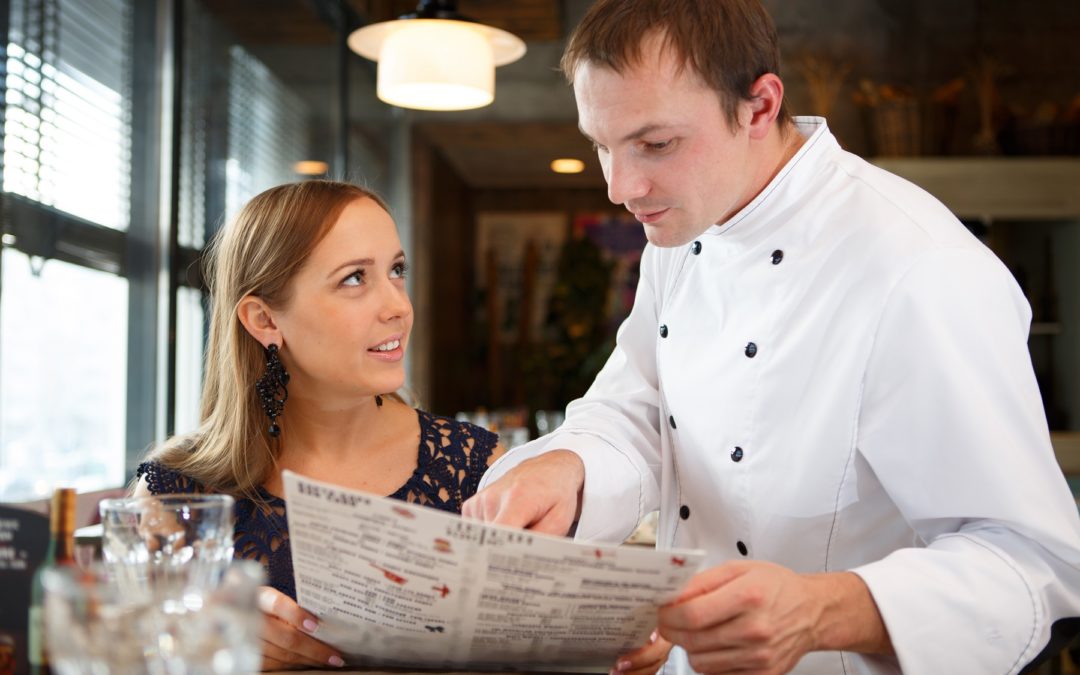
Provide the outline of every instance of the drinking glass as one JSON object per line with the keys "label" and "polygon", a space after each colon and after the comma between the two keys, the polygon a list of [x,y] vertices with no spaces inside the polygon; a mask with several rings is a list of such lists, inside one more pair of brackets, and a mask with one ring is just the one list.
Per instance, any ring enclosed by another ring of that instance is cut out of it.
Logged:
{"label": "drinking glass", "polygon": [[153,595],[159,598],[170,596],[179,602],[190,588],[196,597],[218,585],[233,556],[233,498],[227,495],[194,494],[190,495],[164,495],[103,500],[99,507],[102,520],[102,552],[104,561],[114,572],[117,582],[131,594]]}
{"label": "drinking glass", "polygon": [[52,667],[61,675],[97,675],[115,673],[138,675],[239,675],[256,672],[260,666],[260,632],[262,617],[256,605],[257,592],[266,575],[260,564],[250,561],[237,561],[228,566],[216,588],[186,594],[187,603],[163,602],[152,594],[129,593],[118,574],[123,568],[96,564],[85,570],[73,566],[48,569],[44,573],[46,638]]}

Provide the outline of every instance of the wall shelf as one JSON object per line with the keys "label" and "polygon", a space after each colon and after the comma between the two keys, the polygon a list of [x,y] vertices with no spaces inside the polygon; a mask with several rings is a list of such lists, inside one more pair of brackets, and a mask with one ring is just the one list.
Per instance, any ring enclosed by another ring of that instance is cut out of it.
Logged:
{"label": "wall shelf", "polygon": [[1060,335],[1063,331],[1062,324],[1055,322],[1033,322],[1029,331],[1030,336],[1051,335]]}
{"label": "wall shelf", "polygon": [[1080,476],[1080,432],[1051,432],[1051,441],[1060,466],[1065,474]]}
{"label": "wall shelf", "polygon": [[1080,220],[1080,157],[879,157],[871,160],[875,165],[915,183],[937,197],[961,219],[977,219],[986,222],[997,220]]}

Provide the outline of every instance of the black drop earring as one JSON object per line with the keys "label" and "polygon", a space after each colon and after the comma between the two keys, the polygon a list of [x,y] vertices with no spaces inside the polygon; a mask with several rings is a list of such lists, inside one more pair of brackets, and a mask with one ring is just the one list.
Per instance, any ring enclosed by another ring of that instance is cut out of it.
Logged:
{"label": "black drop earring", "polygon": [[278,355],[278,346],[272,343],[265,350],[266,361],[264,373],[256,383],[255,387],[264,411],[270,421],[268,431],[271,437],[278,437],[280,433],[280,428],[276,422],[276,418],[281,415],[288,396],[287,386],[289,379],[289,375],[285,369]]}

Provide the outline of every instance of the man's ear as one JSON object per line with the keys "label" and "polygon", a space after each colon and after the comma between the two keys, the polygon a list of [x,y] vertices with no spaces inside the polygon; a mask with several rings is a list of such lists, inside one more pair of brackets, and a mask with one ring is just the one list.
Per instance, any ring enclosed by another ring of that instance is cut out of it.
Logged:
{"label": "man's ear", "polygon": [[759,140],[765,138],[772,129],[779,114],[784,96],[784,88],[781,80],[776,74],[768,73],[759,77],[751,86],[750,90],[751,100],[749,101],[750,117],[748,122],[750,137]]}
{"label": "man's ear", "polygon": [[276,325],[271,309],[262,299],[252,295],[246,295],[237,306],[237,317],[249,334],[262,344],[264,348],[272,344],[282,345],[282,339],[280,331]]}

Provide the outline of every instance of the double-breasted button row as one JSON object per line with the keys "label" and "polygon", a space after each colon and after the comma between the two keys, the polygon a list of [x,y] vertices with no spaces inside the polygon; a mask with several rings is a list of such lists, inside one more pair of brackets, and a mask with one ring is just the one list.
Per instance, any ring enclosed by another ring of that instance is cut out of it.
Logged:
{"label": "double-breasted button row", "polygon": [[[754,358],[758,352],[758,347],[754,341],[749,341],[744,349],[744,353],[747,358]],[[784,258],[784,251],[777,249],[772,252],[771,261],[773,265],[777,265],[781,263]]]}

